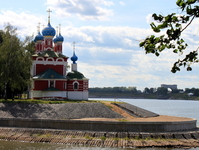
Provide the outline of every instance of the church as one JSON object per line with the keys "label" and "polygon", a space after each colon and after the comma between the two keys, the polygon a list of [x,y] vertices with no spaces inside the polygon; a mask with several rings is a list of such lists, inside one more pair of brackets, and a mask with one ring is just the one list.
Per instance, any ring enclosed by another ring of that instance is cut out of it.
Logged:
{"label": "church", "polygon": [[82,73],[77,70],[77,62],[78,58],[75,53],[75,44],[73,41],[73,55],[71,58],[72,63],[70,68],[72,69],[69,73],[68,68],[68,57],[63,54],[63,46],[64,38],[61,34],[61,27],[57,27],[57,31],[51,26],[50,21],[50,10],[48,10],[49,15],[48,16],[48,22],[47,26],[40,32],[40,26],[38,26],[38,32],[34,39],[35,45],[35,52],[32,56],[33,61],[31,70],[32,80],[32,84],[29,93],[31,99],[48,99],[67,100],[65,99],[72,100],[88,100],[88,93],[89,81]]}

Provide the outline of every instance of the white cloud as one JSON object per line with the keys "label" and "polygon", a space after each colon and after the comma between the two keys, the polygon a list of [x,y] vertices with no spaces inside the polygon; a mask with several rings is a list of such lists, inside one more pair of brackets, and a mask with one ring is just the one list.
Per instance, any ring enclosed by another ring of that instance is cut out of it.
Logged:
{"label": "white cloud", "polygon": [[69,15],[73,15],[73,14],[77,16],[82,20],[107,20],[108,18],[108,16],[113,15],[113,10],[105,8],[107,7],[105,6],[109,6],[113,5],[113,2],[105,0],[66,0],[47,0],[46,5],[47,5],[53,9],[55,9],[54,10],[58,16],[62,16],[68,17]]}
{"label": "white cloud", "polygon": [[146,36],[152,33],[152,31],[151,30],[127,27],[113,27],[115,26],[109,27],[99,26],[95,27],[89,26],[84,26],[79,28],[71,27],[66,27],[62,29],[63,33],[63,35],[67,37],[66,41],[70,40],[69,38],[75,39],[77,43],[81,43],[82,47],[84,45],[92,45],[96,47],[105,47],[120,48],[130,50],[134,50],[138,48],[139,43],[140,39],[142,39]]}
{"label": "white cloud", "polygon": [[125,6],[126,4],[126,3],[122,1],[118,2],[121,4],[119,5]]}
{"label": "white cloud", "polygon": [[36,26],[37,26],[39,22],[44,23],[45,21],[40,17],[35,16],[28,13],[23,13],[25,12],[18,13],[8,10],[6,11],[1,11],[0,16],[1,20],[0,25],[2,29],[6,23],[10,23],[10,24],[18,29],[18,32],[19,36],[23,38],[28,35],[32,35],[34,33],[36,34],[37,29]]}
{"label": "white cloud", "polygon": [[146,17],[146,23],[150,24],[150,23],[154,22],[154,20],[152,16],[152,14],[148,14]]}

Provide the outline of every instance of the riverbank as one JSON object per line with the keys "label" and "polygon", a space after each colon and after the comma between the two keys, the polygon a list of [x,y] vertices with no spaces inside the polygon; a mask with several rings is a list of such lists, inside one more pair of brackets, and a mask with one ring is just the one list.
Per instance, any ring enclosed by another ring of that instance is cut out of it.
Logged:
{"label": "riverbank", "polygon": [[[0,140],[33,142],[35,143],[40,142],[60,144],[67,144],[103,147],[126,147],[130,148],[141,147],[172,147],[176,148],[199,147],[199,132],[196,128],[192,128],[192,130],[178,132],[174,131],[166,132],[159,132],[160,124],[168,124],[173,126],[176,131],[176,125],[183,124],[179,129],[184,128],[184,122],[193,122],[195,127],[195,121],[189,118],[165,116],[160,115],[155,117],[141,118],[130,115],[125,111],[109,102],[101,102],[99,103],[78,103],[70,104],[72,103],[62,104],[20,104],[4,103],[0,104],[1,126],[5,124],[5,127],[0,127]],[[154,132],[146,132],[145,129],[154,130]],[[76,123],[81,129],[76,128],[78,127],[73,125]],[[58,125],[58,122],[62,123],[64,125]],[[33,125],[38,127],[31,128],[32,124]],[[56,129],[53,127],[55,126],[59,127]],[[144,128],[140,128],[142,124]],[[24,127],[29,125],[29,128]],[[11,118],[5,118],[9,116]],[[158,128],[154,128],[156,125]],[[52,127],[49,126],[51,123]],[[170,129],[163,127],[166,129]],[[45,129],[50,128],[52,129]]]}
{"label": "riverbank", "polygon": [[163,95],[156,94],[152,94],[148,93],[149,94],[143,93],[113,93],[97,92],[91,92],[90,91],[89,96],[90,99],[95,98],[116,98],[120,99],[118,98],[129,99],[160,99],[160,100],[164,99],[168,99],[183,100],[199,100],[199,96],[188,96],[187,93],[170,93]]}
{"label": "riverbank", "polygon": [[0,127],[0,140],[25,142],[38,143],[40,142],[45,143],[61,144],[74,145],[92,146],[101,147],[111,147],[134,148],[160,147],[165,148],[188,148],[199,147],[199,132],[198,130],[190,132],[180,132],[158,133],[145,133],[139,132],[141,133],[133,132],[104,132],[82,131],[58,130],[46,129],[42,129],[20,128],[4,128]]}

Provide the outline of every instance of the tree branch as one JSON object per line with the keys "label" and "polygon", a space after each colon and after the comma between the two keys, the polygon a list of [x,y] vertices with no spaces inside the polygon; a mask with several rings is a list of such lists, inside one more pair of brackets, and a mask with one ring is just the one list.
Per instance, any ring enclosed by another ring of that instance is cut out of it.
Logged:
{"label": "tree branch", "polygon": [[183,32],[192,22],[195,17],[196,16],[193,16],[190,22],[186,25],[184,29],[183,28],[181,32]]}

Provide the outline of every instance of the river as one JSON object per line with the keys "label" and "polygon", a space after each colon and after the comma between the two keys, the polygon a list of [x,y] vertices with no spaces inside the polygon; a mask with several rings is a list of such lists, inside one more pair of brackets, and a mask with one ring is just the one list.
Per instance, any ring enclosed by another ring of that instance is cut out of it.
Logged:
{"label": "river", "polygon": [[[117,101],[123,101],[137,106],[151,111],[161,115],[177,116],[182,117],[194,118],[198,120],[199,120],[199,112],[198,114],[199,108],[199,101],[183,100],[170,100],[140,99],[116,99]],[[0,150],[130,150],[132,149],[120,148],[113,148],[95,147],[75,146],[66,145],[62,144],[57,144],[37,143],[16,142],[12,141],[0,141]],[[162,148],[152,148],[150,149],[148,147],[147,150],[181,150],[180,149]],[[103,98],[104,99],[94,98],[90,98],[93,100],[105,100],[114,101],[115,99]],[[192,148],[188,150],[199,150],[199,148]],[[146,150],[146,149],[135,149],[135,148],[132,150]],[[197,126],[199,126],[199,122],[197,120]]]}

